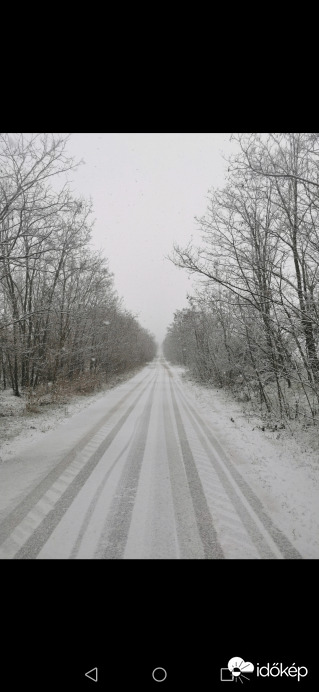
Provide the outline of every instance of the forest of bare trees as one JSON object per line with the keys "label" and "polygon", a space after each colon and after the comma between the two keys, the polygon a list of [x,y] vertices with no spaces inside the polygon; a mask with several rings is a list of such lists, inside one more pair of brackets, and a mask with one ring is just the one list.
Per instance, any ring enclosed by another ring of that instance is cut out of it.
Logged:
{"label": "forest of bare trees", "polygon": [[310,134],[232,134],[232,138],[237,144],[237,152],[229,161],[227,183],[224,188],[210,191],[207,212],[203,218],[197,219],[200,241],[185,248],[175,247],[172,259],[174,264],[197,276],[199,280],[194,295],[188,297],[189,307],[176,313],[164,343],[164,354],[171,362],[187,366],[198,379],[223,387],[228,386],[244,401],[258,402],[263,415],[287,420],[301,418],[305,421],[317,423],[319,419],[319,291],[319,134]]}
{"label": "forest of bare trees", "polygon": [[91,204],[83,198],[74,198],[67,182],[59,184],[76,165],[67,153],[67,138],[44,134],[29,135],[1,134],[0,139],[0,388],[12,388],[15,395],[19,396],[21,391],[30,391],[41,385],[53,386],[58,382],[77,381],[80,390],[93,389],[96,384],[106,380],[115,373],[121,373],[142,365],[154,357],[156,350],[154,339],[122,305],[115,291],[107,260],[91,248]]}

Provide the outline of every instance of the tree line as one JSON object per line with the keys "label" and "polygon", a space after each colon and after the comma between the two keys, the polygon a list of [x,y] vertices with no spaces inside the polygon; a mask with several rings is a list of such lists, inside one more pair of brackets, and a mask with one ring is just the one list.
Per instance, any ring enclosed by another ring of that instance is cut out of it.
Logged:
{"label": "tree line", "polygon": [[232,135],[237,144],[237,153],[229,159],[226,186],[222,189],[210,190],[208,209],[203,217],[196,219],[200,240],[197,245],[190,243],[185,249],[175,245],[172,260],[175,265],[197,276],[199,280],[194,295],[188,297],[189,307],[175,313],[164,343],[164,354],[172,362],[188,366],[200,380],[213,382],[221,387],[229,386],[244,399],[251,400],[258,397],[261,409],[270,415],[275,413],[283,418],[296,418],[302,415],[313,421],[318,420],[319,396],[319,359],[318,355],[319,321],[319,133],[257,133]]}
{"label": "tree line", "polygon": [[113,276],[109,269],[107,259],[91,249],[92,205],[86,199],[72,195],[68,182],[61,182],[77,165],[67,152],[68,138],[46,134],[0,134],[0,386],[5,389],[10,386],[17,397],[22,389],[35,388],[41,384],[84,377],[97,381],[142,365],[154,357],[156,346],[153,336],[139,324],[135,316],[125,309],[114,288]]}

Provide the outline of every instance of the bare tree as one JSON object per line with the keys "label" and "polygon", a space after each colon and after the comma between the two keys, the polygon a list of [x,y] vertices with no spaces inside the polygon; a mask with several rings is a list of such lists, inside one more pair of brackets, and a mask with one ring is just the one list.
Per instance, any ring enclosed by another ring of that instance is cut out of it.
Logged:
{"label": "bare tree", "polygon": [[[238,136],[240,151],[230,162],[228,180],[225,189],[211,192],[207,213],[197,221],[200,233],[200,243],[185,248],[175,247],[172,259],[174,264],[198,276],[202,290],[197,306],[202,315],[201,324],[207,323],[205,339],[197,340],[197,348],[203,360],[202,371],[209,377],[209,363],[215,360],[215,371],[219,370],[218,383],[227,383],[226,372],[230,383],[237,377],[236,361],[238,350],[234,342],[235,333],[245,355],[246,365],[243,369],[242,379],[249,388],[254,377],[258,384],[261,400],[269,411],[272,405],[269,396],[269,384],[273,382],[276,388],[279,414],[284,417],[289,409],[290,389],[302,390],[311,410],[311,416],[315,415],[319,399],[318,316],[319,295],[318,190],[318,136],[298,134],[274,135],[257,135]],[[209,348],[213,332],[222,330],[224,356],[220,355],[220,347]],[[166,340],[167,349],[178,326],[175,322]]]}
{"label": "bare tree", "polygon": [[[92,204],[82,198],[75,199],[66,184],[58,185],[64,175],[76,166],[67,153],[67,139],[48,135],[0,135],[0,359],[3,387],[10,382],[16,396],[20,396],[20,390],[50,382],[81,379],[93,384],[115,372],[129,370],[153,357],[156,349],[154,338],[141,328],[134,316],[124,310],[116,294],[106,258],[90,249]],[[57,177],[57,184],[53,187],[50,180]]]}

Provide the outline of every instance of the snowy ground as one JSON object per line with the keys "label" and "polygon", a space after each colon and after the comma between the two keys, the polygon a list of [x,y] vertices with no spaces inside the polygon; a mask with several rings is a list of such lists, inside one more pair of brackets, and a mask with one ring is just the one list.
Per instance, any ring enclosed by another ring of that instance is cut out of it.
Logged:
{"label": "snowy ground", "polygon": [[[247,411],[247,404],[237,402],[224,390],[205,387],[192,382],[182,368],[171,367],[171,371],[182,380],[185,393],[197,401],[202,415],[210,429],[242,476],[260,499],[274,522],[283,530],[304,558],[319,558],[319,450],[318,429],[284,429],[273,432],[261,430],[262,422],[254,413]],[[25,401],[16,398],[8,391],[0,394],[0,460],[5,466],[25,449],[45,440],[46,431],[51,431],[66,419],[82,411],[105,395],[105,391],[88,397],[75,396],[68,404],[43,406],[43,412],[32,414],[25,413]]]}
{"label": "snowy ground", "polygon": [[11,388],[0,392],[0,464],[9,460],[24,449],[25,445],[36,443],[42,439],[44,433],[55,428],[60,423],[86,408],[103,397],[108,390],[134,376],[138,370],[132,371],[132,373],[115,377],[105,388],[99,392],[91,395],[76,395],[66,398],[64,403],[49,404],[39,407],[39,413],[27,413],[26,408],[26,399],[23,395],[19,398],[14,396]]}
{"label": "snowy ground", "polygon": [[299,424],[296,428],[291,421],[290,427],[273,432],[261,430],[263,424],[260,418],[248,409],[246,405],[235,401],[229,392],[215,388],[209,388],[192,382],[182,368],[177,368],[186,387],[199,403],[202,411],[206,410],[208,420],[213,428],[214,433],[232,460],[238,465],[238,469],[262,501],[274,521],[278,523],[291,539],[304,558],[319,558],[319,430],[313,426],[305,430]]}

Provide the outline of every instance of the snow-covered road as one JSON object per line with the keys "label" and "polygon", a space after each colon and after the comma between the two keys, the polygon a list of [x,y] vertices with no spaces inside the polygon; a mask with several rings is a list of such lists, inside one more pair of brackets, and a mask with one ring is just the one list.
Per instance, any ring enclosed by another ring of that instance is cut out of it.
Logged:
{"label": "snow-covered road", "polygon": [[0,557],[7,559],[170,559],[282,559],[303,557],[280,527],[274,521],[260,498],[215,436],[205,414],[184,384],[176,369],[170,367],[164,359],[159,358],[142,370],[138,375],[111,391],[83,411],[45,435],[42,441],[26,447],[25,451],[0,468],[1,499],[0,510]]}

